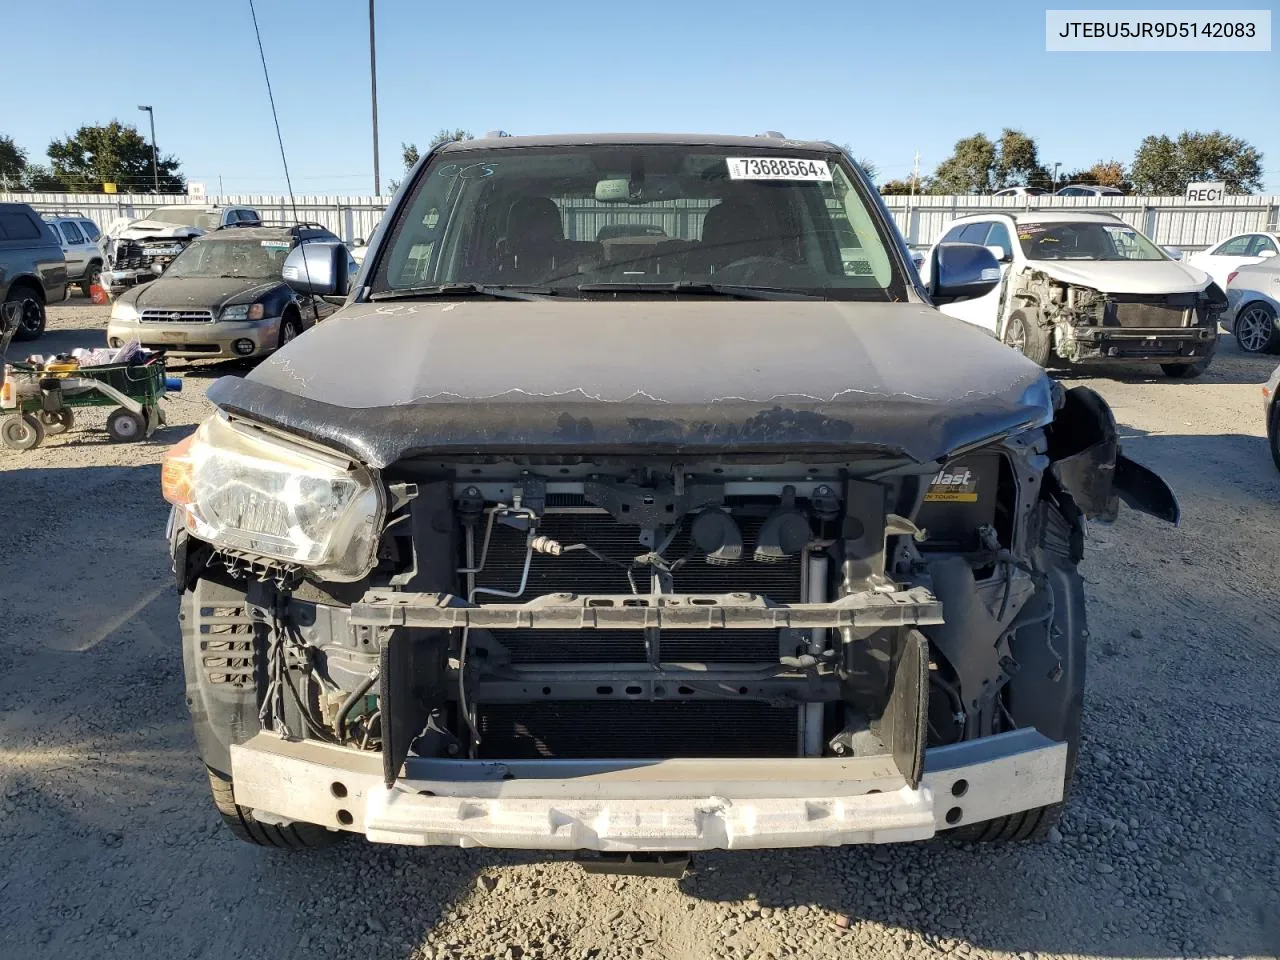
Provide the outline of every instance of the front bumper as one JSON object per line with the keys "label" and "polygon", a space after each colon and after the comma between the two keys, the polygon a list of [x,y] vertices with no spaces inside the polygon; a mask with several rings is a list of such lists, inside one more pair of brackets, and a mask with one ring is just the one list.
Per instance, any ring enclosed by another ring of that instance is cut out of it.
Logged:
{"label": "front bumper", "polygon": [[1076,361],[1098,362],[1103,361],[1126,362],[1148,360],[1166,361],[1179,359],[1198,360],[1211,357],[1216,347],[1218,333],[1216,323],[1211,327],[1205,326],[1168,328],[1076,326],[1070,328],[1068,333],[1070,358]]}
{"label": "front bumper", "polygon": [[[270,318],[254,321],[222,321],[187,323],[146,322],[113,318],[109,321],[107,331],[108,342],[124,342],[136,338],[147,349],[163,349],[171,357],[235,358],[240,359],[261,356],[274,350],[278,346],[281,317]],[[250,340],[255,347],[251,353],[237,353],[231,345],[238,340]]]}
{"label": "front bumper", "polygon": [[597,851],[609,853],[747,849],[901,842],[927,839],[942,830],[1059,802],[1063,797],[1068,746],[1026,729],[928,751],[921,786],[911,789],[888,757],[645,761],[490,761],[409,759],[394,786],[384,785],[380,754],[261,733],[230,750],[236,802],[266,815],[364,834],[371,841],[418,845]]}

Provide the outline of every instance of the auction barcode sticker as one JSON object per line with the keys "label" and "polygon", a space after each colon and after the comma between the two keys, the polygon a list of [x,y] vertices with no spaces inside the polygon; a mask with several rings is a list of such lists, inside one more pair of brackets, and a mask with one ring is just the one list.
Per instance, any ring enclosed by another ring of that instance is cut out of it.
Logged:
{"label": "auction barcode sticker", "polygon": [[740,158],[726,157],[730,179],[737,180],[791,180],[832,182],[832,173],[827,162],[819,160],[764,157]]}

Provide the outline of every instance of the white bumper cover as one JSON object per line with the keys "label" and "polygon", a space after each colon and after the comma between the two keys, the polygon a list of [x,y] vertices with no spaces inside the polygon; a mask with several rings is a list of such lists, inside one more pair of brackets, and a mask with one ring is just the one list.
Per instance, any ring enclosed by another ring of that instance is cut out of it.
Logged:
{"label": "white bumper cover", "polygon": [[621,761],[473,761],[411,760],[392,788],[384,786],[379,755],[263,734],[231,749],[236,801],[268,818],[303,821],[361,833],[373,841],[407,844],[620,852],[740,849],[898,842],[925,839],[939,830],[1055,803],[1063,798],[1067,747],[1030,730],[1023,730],[927,752],[925,777],[917,790],[908,787],[890,758]]}

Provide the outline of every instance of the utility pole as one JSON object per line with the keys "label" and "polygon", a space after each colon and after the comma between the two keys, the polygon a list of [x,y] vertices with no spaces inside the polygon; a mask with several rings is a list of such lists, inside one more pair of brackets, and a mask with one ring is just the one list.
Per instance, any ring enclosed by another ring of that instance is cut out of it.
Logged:
{"label": "utility pole", "polygon": [[158,167],[158,160],[156,148],[156,143],[154,119],[154,112],[152,106],[148,105],[139,105],[138,110],[148,112],[150,121],[150,127],[153,157],[152,157],[154,193],[159,194]]}
{"label": "utility pole", "polygon": [[1053,165],[1053,170],[1052,187],[1056,193],[1058,176],[1058,170],[1063,165],[1059,162],[1055,162]]}
{"label": "utility pole", "polygon": [[913,199],[918,186],[919,173],[920,155],[918,151],[916,151],[914,159],[913,172],[911,182],[910,196]]}
{"label": "utility pole", "polygon": [[380,195],[379,149],[378,140],[377,95],[376,68],[375,23],[375,0],[369,0],[369,33],[372,119],[374,196]]}

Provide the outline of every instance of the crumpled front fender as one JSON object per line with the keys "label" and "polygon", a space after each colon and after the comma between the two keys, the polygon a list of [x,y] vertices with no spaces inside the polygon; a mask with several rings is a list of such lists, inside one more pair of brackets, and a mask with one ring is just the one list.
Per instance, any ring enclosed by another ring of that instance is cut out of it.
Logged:
{"label": "crumpled front fender", "polygon": [[1088,518],[1108,522],[1117,518],[1120,501],[1132,508],[1174,524],[1179,522],[1180,510],[1175,494],[1157,473],[1123,455],[1114,416],[1104,399],[1096,392],[1086,387],[1075,387],[1064,391],[1054,419],[1046,431],[1049,444],[1050,471]]}

